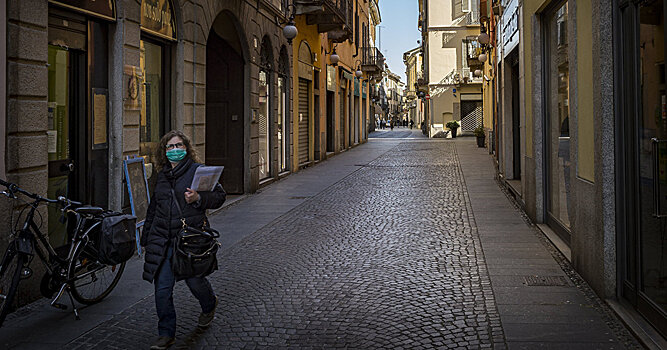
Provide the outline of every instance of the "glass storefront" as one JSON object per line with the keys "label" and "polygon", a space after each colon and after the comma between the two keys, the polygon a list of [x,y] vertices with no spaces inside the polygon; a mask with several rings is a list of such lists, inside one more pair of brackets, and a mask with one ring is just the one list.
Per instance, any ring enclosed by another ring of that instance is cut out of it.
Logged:
{"label": "glass storefront", "polygon": [[260,180],[267,178],[271,176],[270,137],[270,111],[268,74],[264,71],[259,71],[259,114],[258,118],[259,124],[259,176]]}
{"label": "glass storefront", "polygon": [[547,207],[550,220],[555,220],[557,224],[566,230],[570,229],[571,218],[570,197],[571,186],[570,181],[572,166],[570,155],[569,106],[569,70],[567,28],[568,3],[566,2],[548,17],[547,58],[548,72],[547,79],[548,83],[547,130],[547,155],[548,159],[547,178],[547,194],[549,199]]}
{"label": "glass storefront", "polygon": [[667,99],[665,87],[665,34],[663,1],[643,1],[639,7],[639,84],[641,100],[639,107],[641,114],[637,136],[638,140],[639,201],[640,212],[641,286],[641,291],[667,315],[667,262],[665,258],[667,254],[667,217],[658,217],[667,214]]}
{"label": "glass storefront", "polygon": [[616,121],[620,137],[616,140],[621,155],[618,159],[618,208],[617,222],[620,246],[617,253],[621,262],[619,271],[621,295],[664,336],[667,336],[667,244],[667,139],[667,73],[665,69],[665,11],[667,0],[651,0],[639,2],[630,2],[618,0],[618,33],[614,44],[620,48],[616,60],[618,64],[616,73],[622,83],[617,90],[619,109],[619,116]]}
{"label": "glass storefront", "polygon": [[140,155],[145,157],[147,175],[149,183],[149,188],[153,189],[157,176],[152,176],[158,173],[159,169],[154,169],[155,160],[155,156],[161,136],[168,131],[167,117],[164,109],[165,103],[165,93],[164,78],[163,74],[165,61],[163,53],[163,46],[146,40],[140,40],[140,67],[143,79],[143,83],[140,87],[142,101],[140,119]]}

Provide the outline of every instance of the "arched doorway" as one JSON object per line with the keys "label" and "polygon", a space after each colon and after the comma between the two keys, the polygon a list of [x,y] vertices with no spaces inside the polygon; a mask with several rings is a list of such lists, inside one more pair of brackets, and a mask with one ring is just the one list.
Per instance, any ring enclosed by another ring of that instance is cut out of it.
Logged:
{"label": "arched doorway", "polygon": [[206,136],[205,161],[207,165],[221,165],[225,167],[220,181],[227,193],[238,194],[244,192],[244,146],[245,124],[244,111],[244,62],[240,38],[235,26],[236,20],[230,15],[223,12],[215,20],[209,34],[206,50],[207,57],[206,82]]}
{"label": "arched doorway", "polygon": [[302,41],[299,48],[298,63],[298,120],[298,159],[299,165],[304,165],[310,161],[310,148],[309,127],[311,116],[311,100],[310,95],[312,86],[313,72],[313,61],[310,46],[304,41]]}

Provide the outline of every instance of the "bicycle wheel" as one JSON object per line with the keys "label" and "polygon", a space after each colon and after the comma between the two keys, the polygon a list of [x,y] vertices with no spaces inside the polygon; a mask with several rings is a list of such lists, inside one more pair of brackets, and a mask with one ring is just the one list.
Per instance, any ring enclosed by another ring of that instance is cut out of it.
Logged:
{"label": "bicycle wheel", "polygon": [[99,302],[109,294],[117,284],[125,268],[125,262],[112,266],[103,264],[98,261],[98,252],[93,241],[88,240],[79,242],[76,248],[72,259],[68,268],[68,278],[70,281],[71,291],[74,298],[81,303],[89,305]]}
{"label": "bicycle wheel", "polygon": [[18,286],[22,267],[26,257],[22,254],[18,254],[13,248],[14,242],[11,242],[4,255],[0,267],[0,327],[4,322],[6,315],[15,309],[14,299]]}

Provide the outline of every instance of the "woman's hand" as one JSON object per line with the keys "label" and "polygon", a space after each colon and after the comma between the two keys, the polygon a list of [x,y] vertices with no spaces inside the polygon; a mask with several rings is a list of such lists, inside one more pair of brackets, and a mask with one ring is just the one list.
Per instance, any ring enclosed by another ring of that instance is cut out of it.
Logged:
{"label": "woman's hand", "polygon": [[200,195],[196,191],[189,188],[187,188],[185,194],[185,199],[188,204],[194,203],[200,199]]}

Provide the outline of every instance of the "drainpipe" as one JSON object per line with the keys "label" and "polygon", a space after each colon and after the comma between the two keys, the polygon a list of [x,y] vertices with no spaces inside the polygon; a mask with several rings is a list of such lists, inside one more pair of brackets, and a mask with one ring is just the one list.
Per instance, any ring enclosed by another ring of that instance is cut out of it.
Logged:
{"label": "drainpipe", "polygon": [[191,138],[192,140],[192,147],[195,147],[196,143],[196,115],[197,97],[196,80],[197,82],[196,66],[197,62],[196,57],[197,57],[196,53],[197,43],[196,38],[197,28],[197,12],[198,0],[194,0],[194,6],[193,10],[194,14],[193,41],[193,108],[192,119],[193,133]]}

